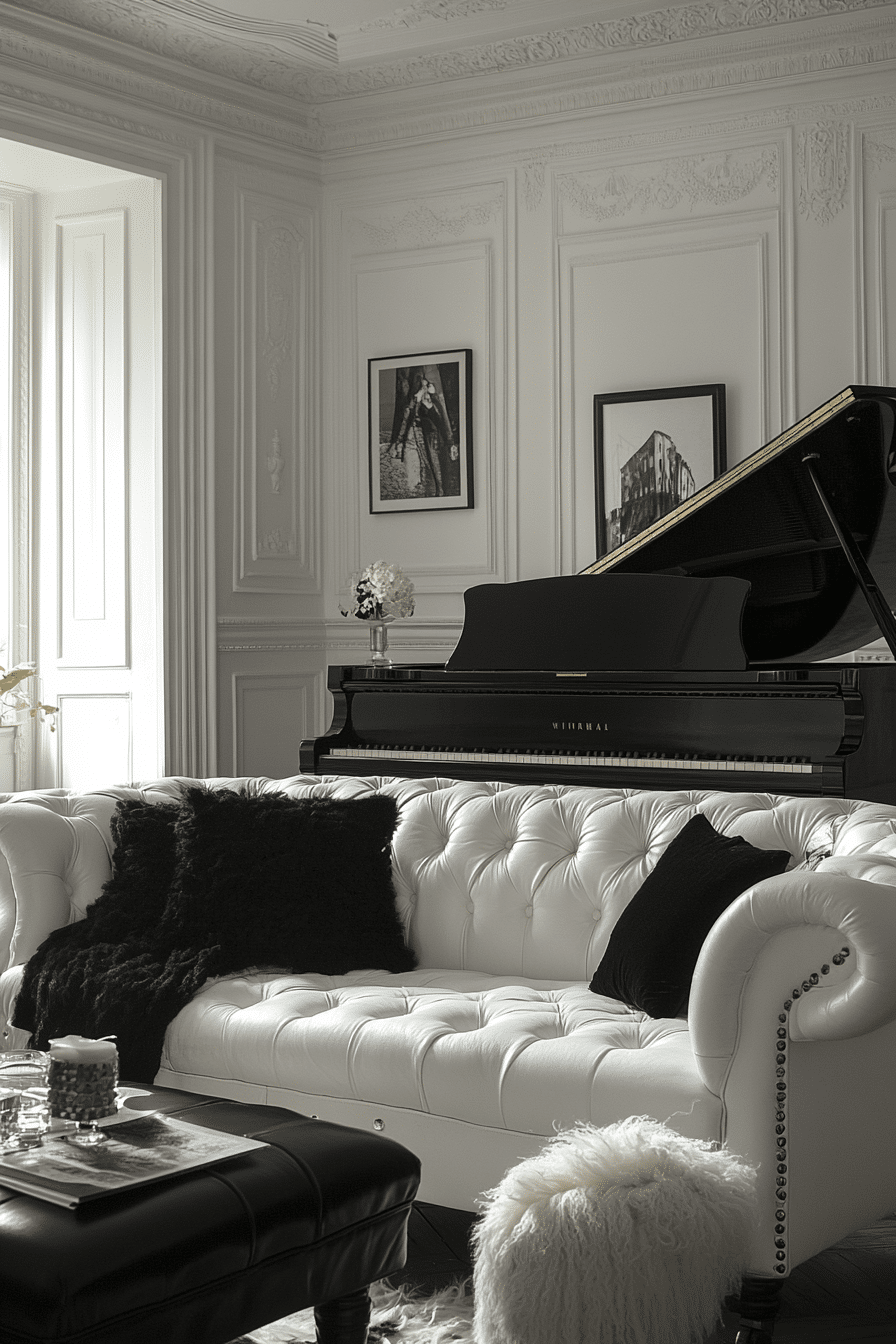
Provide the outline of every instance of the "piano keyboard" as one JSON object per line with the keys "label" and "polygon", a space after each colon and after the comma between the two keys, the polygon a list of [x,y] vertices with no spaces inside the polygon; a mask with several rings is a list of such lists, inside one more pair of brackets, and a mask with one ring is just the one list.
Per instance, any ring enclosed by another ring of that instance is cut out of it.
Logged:
{"label": "piano keyboard", "polygon": [[811,761],[794,757],[777,759],[725,758],[703,758],[695,756],[627,753],[619,755],[516,752],[440,751],[436,750],[380,747],[334,747],[325,754],[333,758],[356,759],[372,759],[507,765],[512,764],[558,766],[668,769],[781,774],[813,774]]}

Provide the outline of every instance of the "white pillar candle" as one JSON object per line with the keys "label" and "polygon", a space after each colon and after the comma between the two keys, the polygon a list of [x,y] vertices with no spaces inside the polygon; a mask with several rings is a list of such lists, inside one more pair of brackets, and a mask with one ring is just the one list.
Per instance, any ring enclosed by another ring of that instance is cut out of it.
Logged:
{"label": "white pillar candle", "polygon": [[61,1062],[76,1063],[115,1063],[117,1059],[117,1050],[113,1040],[105,1039],[97,1040],[74,1035],[70,1035],[50,1040],[50,1058]]}

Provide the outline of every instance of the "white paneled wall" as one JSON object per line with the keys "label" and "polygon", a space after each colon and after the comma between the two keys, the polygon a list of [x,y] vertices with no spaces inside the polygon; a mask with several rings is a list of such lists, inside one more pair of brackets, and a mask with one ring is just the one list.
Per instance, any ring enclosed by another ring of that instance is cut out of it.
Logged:
{"label": "white paneled wall", "polygon": [[[418,588],[417,614],[389,630],[395,660],[443,662],[460,631],[463,590],[474,584],[578,571],[596,557],[593,406],[595,393],[721,382],[727,387],[727,461],[732,466],[849,382],[895,383],[893,279],[896,275],[896,99],[882,112],[885,78],[878,73],[829,91],[822,78],[803,88],[717,92],[666,121],[662,110],[637,105],[485,131],[343,158],[322,192],[323,343],[321,648],[295,647],[295,668],[307,676],[317,662],[321,680],[303,702],[304,736],[323,731],[331,707],[321,693],[325,664],[366,657],[366,637],[336,615],[350,572],[379,557],[401,564]],[[372,516],[368,507],[367,360],[461,346],[474,350],[475,508]],[[271,651],[269,731],[279,721],[278,753],[289,730],[278,708],[285,654]],[[253,703],[253,734],[261,733],[263,691]],[[245,652],[257,677],[259,648]]]}
{"label": "white paneled wall", "polygon": [[320,496],[320,261],[319,250],[320,188],[313,175],[300,174],[277,158],[219,154],[216,161],[215,215],[216,531],[218,762],[224,772],[286,776],[297,771],[298,743],[317,719],[324,696],[324,653],[321,632],[321,537],[324,520]]}

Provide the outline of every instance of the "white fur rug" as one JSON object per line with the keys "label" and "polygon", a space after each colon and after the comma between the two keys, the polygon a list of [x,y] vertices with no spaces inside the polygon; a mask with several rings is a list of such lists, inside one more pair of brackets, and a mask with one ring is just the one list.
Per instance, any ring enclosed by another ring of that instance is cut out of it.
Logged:
{"label": "white fur rug", "polygon": [[[415,1295],[402,1288],[393,1288],[384,1283],[375,1283],[371,1288],[372,1310],[368,1344],[422,1344],[470,1344],[472,1338],[473,1301],[467,1280],[429,1296]],[[239,1338],[232,1344],[314,1344],[316,1336],[312,1309],[294,1314]]]}
{"label": "white fur rug", "polygon": [[[371,1291],[373,1307],[368,1344],[473,1344],[473,1303],[469,1280],[454,1287],[445,1289],[429,1297],[409,1294],[404,1290],[373,1284]],[[240,1337],[232,1344],[315,1344],[313,1312],[309,1310],[298,1313]],[[702,1344],[732,1344],[736,1331],[736,1317],[724,1311],[725,1324],[706,1337]]]}

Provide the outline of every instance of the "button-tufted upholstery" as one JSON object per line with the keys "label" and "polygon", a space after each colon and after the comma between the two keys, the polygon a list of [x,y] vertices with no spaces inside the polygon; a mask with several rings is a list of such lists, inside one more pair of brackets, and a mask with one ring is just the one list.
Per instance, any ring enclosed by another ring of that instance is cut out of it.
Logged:
{"label": "button-tufted upholstery", "polygon": [[[556,1127],[647,1114],[691,1136],[729,1144],[765,1170],[768,1184],[754,1251],[754,1272],[779,1273],[774,1230],[780,1131],[776,1131],[777,1057],[784,1051],[789,1072],[785,1135],[792,1148],[786,1179],[794,1215],[785,1240],[785,1268],[896,1204],[896,1164],[887,1135],[896,1095],[896,1072],[889,1063],[896,1034],[896,808],[867,802],[705,792],[664,792],[366,777],[251,780],[252,787],[303,796],[356,796],[384,790],[401,805],[392,858],[397,903],[420,968],[398,976],[372,970],[338,977],[260,969],[208,983],[169,1027],[159,1084],[280,1106],[385,1132],[423,1157],[421,1198],[467,1208],[517,1160],[537,1151]],[[719,830],[793,855],[792,870],[744,894],[714,926],[698,962],[687,1019],[655,1020],[587,989],[618,917],[679,829],[699,811]],[[80,918],[110,874],[109,821],[119,798],[176,799],[182,779],[78,795],[60,791],[10,796],[0,808],[0,952],[9,968],[0,979],[2,1017],[10,1014],[22,965],[52,928]],[[837,1195],[826,1196],[819,1175],[837,1162]],[[829,853],[814,872],[799,866],[808,850]],[[218,778],[215,788],[250,782]]]}

